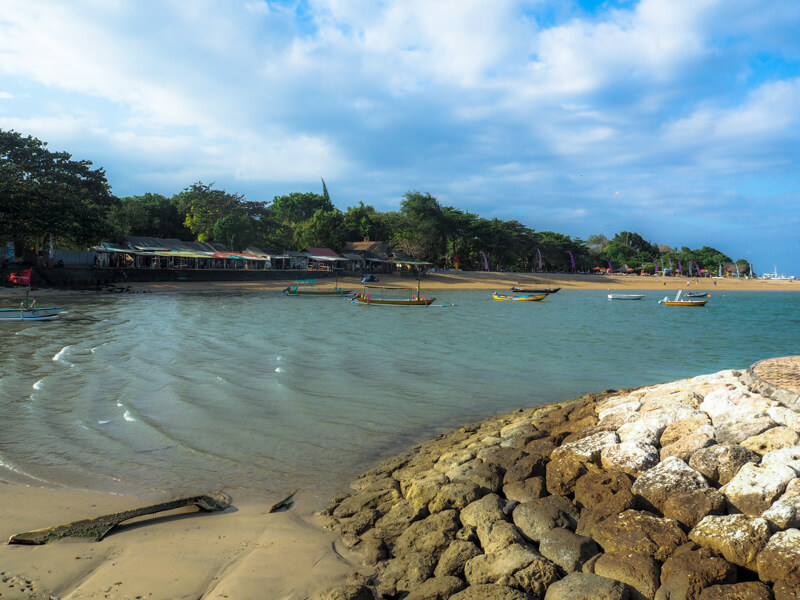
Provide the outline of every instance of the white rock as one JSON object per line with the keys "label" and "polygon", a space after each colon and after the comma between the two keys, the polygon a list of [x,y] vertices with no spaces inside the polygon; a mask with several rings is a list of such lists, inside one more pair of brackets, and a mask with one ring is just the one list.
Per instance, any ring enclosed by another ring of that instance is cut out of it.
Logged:
{"label": "white rock", "polygon": [[790,528],[800,528],[800,479],[794,479],[787,486],[783,494],[762,515],[775,529],[782,530]]}
{"label": "white rock", "polygon": [[766,414],[777,423],[790,428],[800,433],[800,415],[792,410],[781,406],[778,406],[767,409]]}
{"label": "white rock", "polygon": [[648,470],[635,481],[632,487],[632,492],[661,511],[667,499],[671,494],[688,492],[709,487],[704,476],[677,457],[668,457],[656,466]]}
{"label": "white rock", "polygon": [[759,516],[770,507],[773,503],[784,491],[788,483],[796,477],[796,471],[784,465],[775,465],[770,467],[758,466],[747,462],[730,481],[720,489],[727,501],[730,507],[747,515],[754,516]]}
{"label": "white rock", "polygon": [[657,444],[664,427],[660,427],[659,423],[646,419],[640,419],[638,421],[626,424],[620,427],[617,431],[618,436],[621,442],[638,441],[655,446]]}
{"label": "white rock", "polygon": [[637,477],[659,463],[659,452],[655,446],[641,441],[628,441],[605,447],[601,452],[601,464],[603,468],[620,471]]}
{"label": "white rock", "polygon": [[791,446],[774,450],[763,455],[760,464],[765,467],[786,466],[794,470],[800,477],[800,446]]}
{"label": "white rock", "polygon": [[470,450],[458,450],[454,451],[443,453],[434,465],[435,470],[445,473],[452,468],[463,464],[475,458],[476,455],[474,451]]}
{"label": "white rock", "polygon": [[642,403],[637,400],[630,400],[625,402],[598,412],[598,417],[601,421],[612,414],[625,413],[635,413],[642,407]]}
{"label": "white rock", "polygon": [[618,443],[619,439],[616,433],[612,432],[601,432],[577,441],[565,444],[555,449],[551,454],[551,459],[554,460],[560,457],[569,455],[582,462],[593,462],[599,464],[600,454],[603,448]]}
{"label": "white rock", "polygon": [[705,395],[703,402],[700,405],[700,410],[708,414],[713,420],[730,413],[736,409],[737,405],[746,397],[742,392],[725,388],[711,392]]}
{"label": "white rock", "polygon": [[689,539],[724,556],[726,560],[736,565],[753,569],[758,554],[768,542],[770,535],[769,525],[763,518],[751,518],[744,515],[710,515],[703,518],[689,533]]}

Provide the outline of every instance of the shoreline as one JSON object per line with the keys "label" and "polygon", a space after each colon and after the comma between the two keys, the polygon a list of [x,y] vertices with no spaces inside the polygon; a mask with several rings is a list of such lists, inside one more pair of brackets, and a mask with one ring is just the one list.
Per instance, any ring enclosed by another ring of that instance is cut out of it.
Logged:
{"label": "shoreline", "polygon": [[[344,599],[377,589],[387,598],[424,583],[396,575],[415,571],[397,551],[399,537],[437,514],[463,512],[473,504],[490,504],[493,496],[511,500],[503,481],[513,465],[507,459],[522,465],[538,445],[547,452],[547,466],[537,459],[511,493],[547,498],[566,497],[576,510],[575,482],[584,474],[609,471],[600,460],[602,446],[587,445],[586,440],[613,434],[618,446],[626,423],[630,430],[640,415],[672,414],[670,426],[709,410],[720,418],[724,411],[751,409],[750,417],[786,405],[751,390],[739,371],[727,371],[632,390],[610,391],[495,416],[439,436],[387,460],[351,482],[349,495],[333,499],[326,510],[320,497],[302,497],[288,512],[268,514],[269,506],[281,499],[246,496],[233,492],[235,507],[221,513],[193,514],[195,509],[181,509],[143,525],[125,525],[101,542],[63,541],[43,546],[0,546],[0,576],[4,598],[148,598],[259,598],[267,588],[272,599],[326,598],[324,590],[336,589]],[[0,482],[4,511],[2,536],[133,508],[159,500],[64,489],[50,490]],[[541,540],[533,544],[507,528],[518,520],[502,513],[503,506],[495,502],[495,508],[480,506],[497,529],[496,538],[482,530],[480,516],[456,539],[474,546],[486,556],[520,546],[537,553],[538,578],[516,574],[480,575],[471,567],[465,580],[463,561],[459,576],[424,577],[423,581],[452,577],[479,590],[479,586],[510,587],[523,598],[544,597],[543,590],[566,577],[567,571],[542,556]],[[726,574],[759,572],[755,554],[742,566],[728,560]],[[556,447],[576,470],[550,471],[551,453]],[[610,576],[601,554],[590,570],[580,569],[574,573]],[[800,406],[795,406],[795,421],[772,426],[800,433]],[[441,548],[433,551],[420,540],[417,555],[442,558]],[[707,401],[725,391],[727,404],[714,409]],[[800,581],[768,584],[777,591],[779,585],[800,591]],[[662,574],[670,557],[659,556],[656,565]],[[598,515],[584,517],[585,507],[574,516],[580,529],[581,518],[598,519]],[[476,486],[494,488],[472,499]],[[695,424],[682,433],[687,439],[699,427]],[[452,486],[457,483],[469,493],[459,496]],[[428,508],[439,495],[441,506],[431,512]],[[775,418],[789,419],[791,414],[773,411]],[[765,551],[767,539],[759,540],[757,551]],[[799,471],[792,487],[800,493]],[[421,570],[432,576],[435,563]],[[530,498],[517,496],[516,502],[532,502]],[[689,549],[698,560],[707,556]],[[446,539],[456,541],[455,529]],[[631,439],[648,435],[644,430]]]}
{"label": "shoreline", "polygon": [[[516,285],[540,287],[559,287],[563,290],[591,289],[612,291],[625,290],[655,290],[669,294],[679,290],[706,291],[712,294],[727,291],[800,291],[800,281],[726,278],[700,278],[639,276],[633,275],[596,275],[549,273],[451,272],[437,271],[426,274],[421,282],[423,290],[493,290],[506,291]],[[281,291],[297,277],[314,279],[314,272],[297,272],[289,278],[282,280],[192,282],[134,282],[115,285],[117,290],[125,290],[135,293],[234,292]],[[95,290],[74,290],[40,287],[32,290],[38,298],[105,296],[115,295]],[[417,282],[415,278],[392,275],[379,275],[379,285],[400,286],[415,290]],[[16,302],[25,296],[25,287],[0,287],[0,301]],[[347,276],[338,280],[338,286],[357,289],[362,287],[360,277]],[[326,278],[319,281],[319,288],[333,287],[335,282]]]}

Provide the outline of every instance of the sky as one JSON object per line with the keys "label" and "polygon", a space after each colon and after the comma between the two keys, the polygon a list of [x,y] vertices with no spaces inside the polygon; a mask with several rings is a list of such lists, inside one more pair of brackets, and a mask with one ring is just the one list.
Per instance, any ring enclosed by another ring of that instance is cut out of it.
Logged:
{"label": "sky", "polygon": [[800,4],[795,0],[313,0],[269,2],[257,0],[0,0],[0,128],[33,136],[104,169],[116,196],[158,193],[170,196],[199,181],[258,202],[293,192],[321,191],[323,177],[334,203],[343,210],[362,202],[382,211],[398,209],[406,191],[430,192],[440,203],[491,218],[515,219],[538,231],[555,231],[579,238],[634,230],[650,241],[676,248],[712,246],[735,259],[751,260],[756,270],[800,275]]}

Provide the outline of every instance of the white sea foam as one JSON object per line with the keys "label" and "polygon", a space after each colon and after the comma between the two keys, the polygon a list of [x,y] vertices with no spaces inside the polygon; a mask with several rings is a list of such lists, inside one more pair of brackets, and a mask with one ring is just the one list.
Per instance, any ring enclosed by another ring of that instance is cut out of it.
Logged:
{"label": "white sea foam", "polygon": [[123,415],[123,416],[126,421],[133,422],[137,420],[130,414],[130,411],[126,410]]}
{"label": "white sea foam", "polygon": [[116,403],[117,407],[121,407],[123,406],[122,403],[118,402]]}
{"label": "white sea foam", "polygon": [[41,390],[44,380],[45,379],[41,379],[36,382],[32,386],[34,390]]}
{"label": "white sea foam", "polygon": [[284,372],[284,369],[280,367],[277,367],[275,370],[276,373],[280,373]]}
{"label": "white sea foam", "polygon": [[63,347],[57,354],[53,356],[52,360],[55,361],[64,361],[64,356],[66,352],[72,346],[68,345],[64,347]]}
{"label": "white sea foam", "polygon": [[98,420],[98,424],[101,425],[107,424],[111,422],[110,420]]}

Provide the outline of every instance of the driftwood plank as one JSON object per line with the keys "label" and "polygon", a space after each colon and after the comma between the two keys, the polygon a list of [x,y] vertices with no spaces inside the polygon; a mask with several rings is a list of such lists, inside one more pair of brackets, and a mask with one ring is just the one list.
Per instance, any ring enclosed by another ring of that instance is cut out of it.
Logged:
{"label": "driftwood plank", "polygon": [[294,497],[298,490],[293,490],[287,497],[275,504],[270,508],[269,513],[280,512],[288,510],[293,506],[294,502]]}
{"label": "driftwood plank", "polygon": [[194,505],[205,511],[211,512],[224,510],[232,504],[232,498],[224,492],[218,491],[203,495],[178,499],[158,504],[56,526],[12,535],[9,539],[8,544],[22,544],[41,545],[61,538],[72,537],[84,538],[96,541],[102,540],[114,527],[127,520],[137,517]]}

